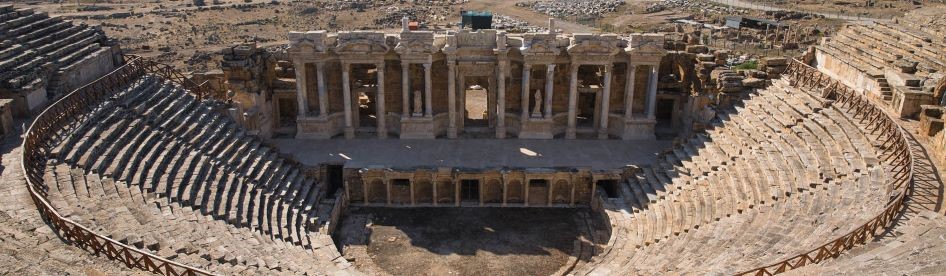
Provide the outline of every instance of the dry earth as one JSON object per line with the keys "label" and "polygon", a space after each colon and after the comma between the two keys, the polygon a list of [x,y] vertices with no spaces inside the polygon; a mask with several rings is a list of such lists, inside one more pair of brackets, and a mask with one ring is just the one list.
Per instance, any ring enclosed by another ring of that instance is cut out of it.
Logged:
{"label": "dry earth", "polygon": [[577,239],[587,240],[581,230],[582,225],[575,223],[588,215],[588,211],[583,209],[495,208],[355,208],[348,211],[336,238],[346,258],[353,261],[359,270],[374,275],[552,275],[573,261],[572,255]]}

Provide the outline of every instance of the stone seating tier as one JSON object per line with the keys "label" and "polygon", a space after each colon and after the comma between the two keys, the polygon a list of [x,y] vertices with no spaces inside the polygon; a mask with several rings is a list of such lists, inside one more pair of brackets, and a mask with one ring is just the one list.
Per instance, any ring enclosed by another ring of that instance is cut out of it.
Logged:
{"label": "stone seating tier", "polygon": [[67,127],[59,143],[49,152],[50,160],[46,176],[59,189],[51,188],[54,205],[68,217],[137,247],[150,250],[159,255],[213,271],[242,274],[246,268],[265,274],[281,271],[299,273],[328,273],[349,268],[349,264],[339,255],[330,236],[320,233],[334,205],[331,198],[326,201],[322,184],[307,175],[295,164],[281,158],[272,150],[240,131],[232,120],[216,111],[216,103],[198,101],[184,90],[153,75],[146,75]]}
{"label": "stone seating tier", "polygon": [[36,82],[48,73],[55,73],[58,69],[67,68],[98,52],[107,50],[103,45],[106,40],[104,33],[99,29],[82,24],[74,25],[69,21],[65,21],[57,17],[50,17],[44,13],[36,13],[28,9],[13,10],[9,8],[0,13],[0,18],[8,18],[0,21],[0,45],[4,45],[0,51],[0,85],[10,88],[20,88]]}
{"label": "stone seating tier", "polygon": [[731,112],[719,114],[720,120],[704,134],[699,134],[660,157],[657,164],[630,178],[620,189],[621,198],[609,201],[606,208],[612,222],[612,246],[582,272],[597,275],[626,272],[648,275],[664,273],[733,273],[775,262],[788,255],[809,250],[830,238],[850,231],[854,221],[866,221],[881,210],[891,188],[885,186],[888,167],[879,160],[871,138],[864,134],[861,127],[842,112],[789,85],[782,79],[745,101]]}

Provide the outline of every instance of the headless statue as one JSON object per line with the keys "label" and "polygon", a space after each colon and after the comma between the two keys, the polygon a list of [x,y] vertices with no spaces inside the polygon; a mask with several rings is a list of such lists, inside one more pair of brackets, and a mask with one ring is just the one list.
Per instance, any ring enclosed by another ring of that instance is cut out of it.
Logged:
{"label": "headless statue", "polygon": [[422,116],[423,114],[423,108],[421,92],[420,90],[415,90],[413,94],[413,102],[414,108],[413,115],[416,116]]}
{"label": "headless statue", "polygon": [[536,88],[534,95],[534,107],[532,113],[532,117],[541,117],[542,115],[541,106],[542,108],[542,98],[541,91],[537,89]]}

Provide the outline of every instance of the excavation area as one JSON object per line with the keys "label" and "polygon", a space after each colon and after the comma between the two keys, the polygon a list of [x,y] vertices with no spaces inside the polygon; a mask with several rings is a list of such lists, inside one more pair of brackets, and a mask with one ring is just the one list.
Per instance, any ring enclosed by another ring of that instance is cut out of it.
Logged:
{"label": "excavation area", "polygon": [[353,262],[358,270],[373,275],[563,275],[582,260],[587,260],[593,253],[590,231],[599,227],[591,211],[585,208],[380,208],[354,207],[349,210],[336,234],[335,239],[346,259]]}

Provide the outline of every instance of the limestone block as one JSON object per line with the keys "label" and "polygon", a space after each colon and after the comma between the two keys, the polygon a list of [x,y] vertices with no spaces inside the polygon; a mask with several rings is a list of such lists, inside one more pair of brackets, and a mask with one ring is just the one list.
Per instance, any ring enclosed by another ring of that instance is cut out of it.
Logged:
{"label": "limestone block", "polygon": [[751,78],[747,78],[742,81],[742,85],[746,87],[757,88],[761,88],[765,87],[766,83],[766,79]]}
{"label": "limestone block", "polygon": [[768,67],[777,66],[787,66],[787,58],[781,57],[766,57],[761,60],[761,65]]}
{"label": "limestone block", "polygon": [[695,54],[705,53],[709,52],[708,47],[704,45],[691,45],[686,47],[686,52],[689,53],[697,53]]}

